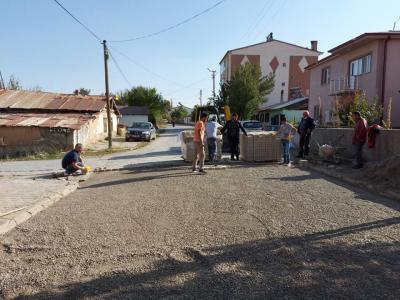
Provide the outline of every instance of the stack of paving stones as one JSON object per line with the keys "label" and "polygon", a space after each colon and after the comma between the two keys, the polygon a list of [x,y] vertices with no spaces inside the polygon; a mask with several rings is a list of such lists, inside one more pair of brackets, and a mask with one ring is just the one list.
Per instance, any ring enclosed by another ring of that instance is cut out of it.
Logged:
{"label": "stack of paving stones", "polygon": [[253,133],[248,133],[249,136],[241,135],[241,159],[245,161],[252,162],[256,162],[279,161],[282,156],[280,143],[272,132],[255,132]]}

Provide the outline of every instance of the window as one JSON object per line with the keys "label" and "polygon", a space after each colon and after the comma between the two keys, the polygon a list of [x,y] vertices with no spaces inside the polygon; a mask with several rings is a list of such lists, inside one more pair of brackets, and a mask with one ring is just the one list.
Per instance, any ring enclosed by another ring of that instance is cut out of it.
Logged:
{"label": "window", "polygon": [[281,90],[280,97],[280,102],[283,102],[284,94],[284,90]]}
{"label": "window", "polygon": [[350,67],[350,75],[352,76],[356,76],[364,74],[371,72],[371,64],[372,58],[371,54],[370,54],[352,61],[351,60]]}
{"label": "window", "polygon": [[330,67],[328,67],[323,69],[322,70],[321,79],[321,83],[322,85],[327,84],[331,83],[330,82],[330,75],[331,71]]}
{"label": "window", "polygon": [[283,63],[283,67],[286,67],[286,63]]}
{"label": "window", "polygon": [[285,86],[285,82],[281,82],[283,83],[280,85]]}

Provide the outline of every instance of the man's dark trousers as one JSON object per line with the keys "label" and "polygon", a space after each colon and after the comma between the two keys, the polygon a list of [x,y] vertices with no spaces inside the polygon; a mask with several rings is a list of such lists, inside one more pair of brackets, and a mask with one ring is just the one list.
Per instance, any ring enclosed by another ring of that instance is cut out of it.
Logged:
{"label": "man's dark trousers", "polygon": [[309,153],[309,147],[311,135],[311,133],[304,133],[300,135],[300,145],[299,157],[303,157],[304,155],[308,155]]}
{"label": "man's dark trousers", "polygon": [[238,159],[240,153],[239,144],[239,136],[233,136],[229,137],[230,150],[231,156],[232,160],[233,159],[235,155]]}
{"label": "man's dark trousers", "polygon": [[363,151],[364,142],[357,142],[354,144],[355,152],[356,152],[355,154],[356,166],[361,167],[363,166],[362,149]]}

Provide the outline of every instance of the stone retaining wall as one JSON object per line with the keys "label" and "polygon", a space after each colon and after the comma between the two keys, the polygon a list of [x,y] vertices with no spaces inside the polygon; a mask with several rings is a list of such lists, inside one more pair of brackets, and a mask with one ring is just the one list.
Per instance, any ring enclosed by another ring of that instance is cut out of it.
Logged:
{"label": "stone retaining wall", "polygon": [[[354,150],[352,146],[352,139],[353,129],[349,128],[318,128],[313,131],[311,146],[311,151],[316,153],[318,150],[318,145],[328,144],[337,147],[344,147],[342,154],[345,157],[350,158],[354,157]],[[371,149],[365,146],[363,151],[365,160],[370,161],[378,161],[394,155],[400,155],[400,129],[393,129],[391,130],[381,130],[376,139],[375,147]]]}

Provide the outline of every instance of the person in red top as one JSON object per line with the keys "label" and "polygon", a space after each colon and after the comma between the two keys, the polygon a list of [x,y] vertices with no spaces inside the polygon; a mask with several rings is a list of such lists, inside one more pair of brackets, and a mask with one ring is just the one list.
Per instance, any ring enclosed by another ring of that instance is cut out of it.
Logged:
{"label": "person in red top", "polygon": [[367,121],[363,118],[361,117],[360,112],[356,111],[352,113],[352,119],[353,119],[355,123],[352,141],[353,146],[354,145],[356,153],[355,160],[355,164],[353,168],[362,168],[363,166],[362,150],[365,143],[367,139]]}
{"label": "person in red top", "polygon": [[204,135],[205,129],[205,123],[207,122],[208,116],[206,113],[202,113],[200,119],[196,124],[194,130],[194,135],[193,139],[194,143],[194,153],[192,169],[195,173],[197,169],[197,164],[199,161],[199,172],[201,173],[205,173],[204,169],[202,168],[204,167],[205,155]]}

